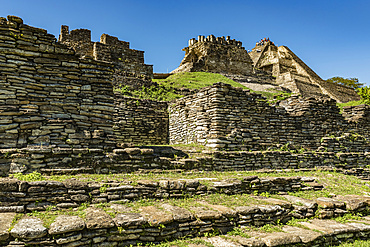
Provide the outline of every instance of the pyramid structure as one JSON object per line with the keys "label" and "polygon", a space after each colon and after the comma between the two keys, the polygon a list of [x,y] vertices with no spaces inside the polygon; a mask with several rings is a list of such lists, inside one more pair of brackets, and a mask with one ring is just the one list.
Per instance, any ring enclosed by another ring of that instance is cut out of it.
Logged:
{"label": "pyramid structure", "polygon": [[359,100],[360,98],[352,88],[328,82],[324,80],[318,75],[294,53],[287,46],[276,46],[272,41],[265,41],[267,42],[257,43],[256,45],[249,54],[253,62],[255,68],[272,74],[276,79],[276,83],[280,86],[294,93],[298,93],[305,97],[318,96],[324,94],[334,99],[338,102],[346,102],[354,100]]}

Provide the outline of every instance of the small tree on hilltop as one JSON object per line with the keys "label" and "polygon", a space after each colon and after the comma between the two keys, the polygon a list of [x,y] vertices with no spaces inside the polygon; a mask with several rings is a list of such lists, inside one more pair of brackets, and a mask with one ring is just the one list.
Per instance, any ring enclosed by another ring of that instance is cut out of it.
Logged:
{"label": "small tree on hilltop", "polygon": [[357,89],[357,91],[361,98],[364,103],[369,104],[370,104],[370,86],[366,86],[368,87],[362,87]]}
{"label": "small tree on hilltop", "polygon": [[358,78],[349,78],[337,77],[333,77],[326,80],[326,81],[334,83],[341,85],[347,86],[352,88],[355,89],[361,88],[364,84],[359,82]]}

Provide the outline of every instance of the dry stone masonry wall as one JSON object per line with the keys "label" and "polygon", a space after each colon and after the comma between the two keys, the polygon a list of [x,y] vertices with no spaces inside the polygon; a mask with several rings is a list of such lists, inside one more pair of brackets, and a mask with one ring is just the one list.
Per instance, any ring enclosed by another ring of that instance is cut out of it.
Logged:
{"label": "dry stone masonry wall", "polygon": [[149,144],[166,145],[168,142],[168,121],[167,102],[161,102],[123,97],[119,93],[115,93],[115,102],[116,110],[114,118],[116,123],[113,127],[115,134],[115,138],[118,145],[121,144],[133,143],[137,145],[151,145]]}
{"label": "dry stone masonry wall", "polygon": [[8,19],[0,18],[0,74],[0,148],[20,148],[35,144],[36,145],[64,147],[74,146],[79,147],[109,146],[111,144],[104,139],[113,132],[112,128],[113,114],[114,110],[112,85],[109,80],[112,75],[113,67],[109,64],[89,59],[79,59],[71,49],[64,45],[57,42],[54,36],[49,34],[45,30],[28,26],[23,23],[22,19],[10,16]]}
{"label": "dry stone masonry wall", "polygon": [[72,179],[61,182],[44,180],[40,181],[30,182],[20,181],[16,179],[0,179],[0,186],[1,190],[0,199],[0,212],[20,212],[45,211],[49,206],[54,206],[59,209],[68,208],[75,208],[79,206],[83,203],[124,203],[144,199],[186,198],[198,195],[208,195],[218,193],[233,195],[238,194],[265,193],[267,192],[273,194],[287,192],[294,192],[302,190],[321,190],[323,186],[315,183],[313,178],[300,177],[260,178],[256,176],[251,176],[242,179],[215,181],[211,182],[209,186],[204,185],[200,179],[161,180],[159,181],[139,180],[136,185],[125,184],[119,181],[113,181],[109,183],[86,182],[82,182],[76,179]]}
{"label": "dry stone masonry wall", "polygon": [[291,143],[309,150],[315,150],[321,146],[321,138],[332,135],[338,137],[347,132],[363,135],[365,138],[369,138],[367,115],[359,118],[359,114],[369,114],[363,111],[355,116],[362,120],[356,122],[346,120],[340,113],[335,101],[328,98],[302,98],[295,96],[279,103],[275,106],[270,106],[262,96],[239,88],[234,88],[227,84],[217,83],[210,87],[200,90],[197,94],[180,99],[169,105],[170,119],[170,143],[200,143],[211,147],[232,150],[261,150],[279,144]]}
{"label": "dry stone masonry wall", "polygon": [[251,74],[252,70],[252,61],[244,47],[242,47],[242,42],[230,38],[230,36],[224,37],[215,37],[213,34],[208,36],[198,36],[198,40],[194,39],[195,38],[189,40],[189,46],[184,48],[185,56],[180,65],[177,69],[170,73],[203,71],[219,73],[236,74],[240,74],[244,75]]}
{"label": "dry stone masonry wall", "polygon": [[[116,53],[124,49],[128,49],[125,54],[134,60],[125,63],[130,65],[141,64],[150,71],[153,70],[143,65],[143,53],[129,49],[128,43],[104,34],[100,46],[107,50],[107,54],[103,56],[103,51],[95,53],[95,59],[87,54],[91,47],[97,46],[90,39],[91,34],[90,30],[75,30],[68,33],[68,27],[63,26],[60,38],[63,42],[57,42],[54,36],[49,34],[44,30],[23,24],[23,19],[11,16],[7,19],[2,18],[0,22],[1,37],[0,42],[0,116],[0,148],[22,148],[34,146],[68,148],[101,148],[109,149],[114,148],[116,144],[123,141],[135,144],[166,144],[168,134],[166,104],[154,102],[135,100],[136,104],[130,104],[113,93],[113,85],[124,84],[127,78],[128,83],[139,80],[135,75],[134,70],[122,69],[121,59]],[[151,77],[151,73],[144,73],[146,77]],[[121,127],[125,123],[125,128]]]}
{"label": "dry stone masonry wall", "polygon": [[99,42],[91,42],[91,31],[86,29],[78,29],[70,31],[68,26],[61,26],[61,33],[59,37],[59,42],[66,44],[70,47],[81,57],[89,57],[99,61],[113,62],[116,66],[116,70],[133,73],[139,76],[153,78],[153,66],[144,64],[144,52],[132,49],[129,48],[129,42],[122,41],[115,37],[106,34],[102,34]]}
{"label": "dry stone masonry wall", "polygon": [[[46,228],[43,221],[35,217],[25,217],[19,220],[9,233],[8,229],[15,217],[15,213],[1,213],[0,242],[3,246],[27,246],[31,245],[46,246],[87,246],[91,245],[118,246],[140,245],[151,242],[158,243],[166,240],[200,236],[216,231],[224,233],[237,226],[262,226],[268,224],[285,223],[294,217],[307,220],[301,222],[303,228],[284,226],[283,230],[288,232],[274,232],[273,236],[252,231],[255,238],[245,238],[243,246],[305,246],[325,246],[347,240],[352,238],[367,239],[370,231],[368,218],[364,217],[360,222],[345,224],[330,220],[317,219],[309,220],[315,213],[322,216],[321,218],[330,218],[336,215],[340,216],[347,212],[353,213],[362,212],[366,213],[370,204],[368,197],[355,196],[328,198],[318,198],[314,200],[303,199],[292,196],[285,196],[286,200],[258,197],[254,197],[262,203],[258,205],[240,206],[232,208],[220,205],[215,205],[204,202],[200,203],[196,206],[185,208],[163,203],[158,206],[144,206],[139,208],[138,212],[134,212],[129,208],[117,205],[112,207],[119,212],[112,216],[99,207],[89,207],[84,210],[84,219],[78,216],[68,215],[60,215],[53,220],[50,225]],[[230,241],[232,236],[223,241]],[[229,242],[224,246],[231,246]]]}
{"label": "dry stone masonry wall", "polygon": [[[216,149],[254,151],[278,148],[286,144],[312,151],[358,152],[365,157],[369,147],[369,107],[365,105],[354,107],[345,107],[341,116],[333,100],[326,98],[308,98],[292,97],[273,106],[269,105],[261,95],[220,83],[201,90],[197,93],[169,103],[125,98],[114,92],[113,85],[118,82],[136,84],[132,72],[123,72],[117,76],[119,57],[113,61],[116,49],[128,49],[128,43],[104,34],[100,45],[108,50],[106,54],[99,53],[101,61],[89,58],[88,51],[94,52],[95,43],[90,41],[90,30],[77,30],[69,32],[67,27],[62,27],[61,39],[72,47],[66,46],[42,29],[30,27],[17,17],[10,16],[0,20],[0,122],[1,174],[5,176],[10,173],[40,171],[45,173],[90,172],[105,173],[109,172],[134,171],[141,169],[190,169],[196,167],[210,170],[228,166],[228,162],[221,164],[211,158],[174,162],[154,153],[151,149],[126,152],[119,148],[135,145],[158,145],[180,143],[199,143]],[[231,46],[241,48],[241,43],[228,39],[217,39],[210,37],[191,42],[190,46],[202,43]],[[230,169],[247,169],[248,160],[240,167],[237,159],[230,162]],[[136,62],[143,62],[138,54]]]}

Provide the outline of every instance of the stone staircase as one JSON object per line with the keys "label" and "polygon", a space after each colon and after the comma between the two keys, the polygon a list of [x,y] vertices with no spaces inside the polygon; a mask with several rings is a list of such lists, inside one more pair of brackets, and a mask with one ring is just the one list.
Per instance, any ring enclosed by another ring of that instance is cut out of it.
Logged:
{"label": "stone staircase", "polygon": [[[369,179],[368,159],[369,153],[348,153],[316,152],[298,153],[283,151],[228,152],[205,150],[198,147],[179,147],[152,146],[148,147],[117,149],[107,154],[99,150],[56,150],[61,153],[70,152],[72,161],[82,166],[73,169],[91,168],[91,174],[98,170],[85,157],[89,157],[93,162],[97,154],[105,163],[105,167],[118,171],[118,167],[130,167],[126,173],[113,173],[105,175],[70,175],[68,179],[52,180],[50,175],[60,169],[62,174],[68,173],[68,166],[59,165],[52,171],[40,170],[44,175],[44,180],[28,182],[9,177],[0,178],[0,246],[131,246],[154,245],[168,242],[169,246],[251,246],[329,246],[360,239],[370,239],[370,196],[346,194],[342,195],[329,194],[309,199],[296,196],[296,192],[322,191],[324,195],[326,184],[319,183],[316,177],[300,176],[290,177],[278,175],[291,171],[301,174],[305,172],[321,171],[351,175],[365,179]],[[49,151],[41,150],[29,153],[24,150],[22,158],[29,156],[46,160]],[[13,161],[18,157],[9,152],[4,154],[4,158],[11,157]],[[233,176],[225,178],[226,171],[234,171]],[[272,172],[274,176],[265,176]],[[248,171],[254,171],[250,176]],[[97,178],[106,175],[104,179]],[[85,172],[80,170],[75,173]]]}
{"label": "stone staircase", "polygon": [[[0,180],[0,246],[134,246],[159,244],[178,239],[189,239],[202,241],[214,246],[328,246],[355,239],[368,239],[370,233],[369,220],[370,196],[346,195],[305,199],[289,194],[296,191],[326,190],[311,177],[264,177],[252,176],[239,179],[220,180],[216,178],[182,179],[170,180],[160,176],[157,180],[121,181],[123,179],[86,182],[73,179],[62,182],[47,180],[29,182],[6,178]],[[339,217],[343,223],[332,220]],[[213,196],[213,201],[206,200]],[[275,229],[271,233],[268,228]],[[361,213],[363,217],[355,216]]]}

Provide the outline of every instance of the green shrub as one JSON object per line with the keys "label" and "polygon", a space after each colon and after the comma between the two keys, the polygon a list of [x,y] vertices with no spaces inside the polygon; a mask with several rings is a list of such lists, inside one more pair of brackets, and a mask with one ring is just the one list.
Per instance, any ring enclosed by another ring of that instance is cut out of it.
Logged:
{"label": "green shrub", "polygon": [[363,102],[367,104],[370,104],[370,86],[368,87],[362,87],[357,89],[358,93],[360,96]]}

